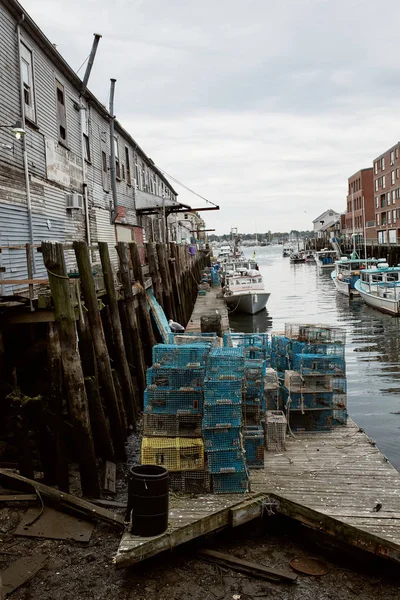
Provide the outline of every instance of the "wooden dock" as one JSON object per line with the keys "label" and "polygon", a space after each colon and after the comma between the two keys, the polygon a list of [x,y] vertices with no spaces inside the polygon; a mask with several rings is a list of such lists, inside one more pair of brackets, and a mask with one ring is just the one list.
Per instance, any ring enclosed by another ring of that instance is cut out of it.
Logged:
{"label": "wooden dock", "polygon": [[221,288],[219,287],[212,287],[210,291],[204,296],[198,296],[196,301],[195,306],[189,321],[185,328],[187,332],[201,332],[201,317],[215,315],[216,312],[221,315],[221,320],[222,330],[225,334],[229,329],[229,325],[228,312],[224,298],[222,296]]}
{"label": "wooden dock", "polygon": [[387,460],[370,439],[353,421],[349,420],[348,425],[326,433],[300,434],[287,439],[286,451],[282,453],[265,452],[265,468],[251,471],[251,492],[240,495],[204,495],[195,498],[171,495],[169,527],[164,534],[151,538],[141,538],[124,533],[115,560],[117,568],[136,563],[208,533],[224,528],[237,526],[267,514],[278,513],[286,515],[351,545],[400,563],[400,474]]}

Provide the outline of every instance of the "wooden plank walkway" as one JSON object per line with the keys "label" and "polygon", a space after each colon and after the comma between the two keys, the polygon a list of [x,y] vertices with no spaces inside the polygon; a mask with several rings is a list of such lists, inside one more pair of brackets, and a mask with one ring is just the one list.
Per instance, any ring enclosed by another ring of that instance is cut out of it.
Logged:
{"label": "wooden plank walkway", "polygon": [[229,325],[228,312],[225,301],[222,295],[220,286],[216,287],[212,287],[210,291],[204,296],[198,296],[192,314],[186,327],[187,332],[201,332],[201,317],[214,315],[217,311],[221,316],[222,324],[222,331],[226,333],[229,329]]}
{"label": "wooden plank walkway", "polygon": [[[400,474],[353,421],[349,420],[348,425],[326,433],[297,434],[295,438],[288,438],[285,453],[265,452],[265,469],[251,471],[251,493],[239,495],[206,495],[193,498],[172,494],[171,501],[169,527],[166,533],[152,538],[141,538],[124,533],[115,561],[118,567],[127,566],[206,534],[228,527],[233,527],[260,517],[271,509],[279,513],[284,514],[352,545],[400,563]],[[376,511],[377,503],[381,505],[380,511]]]}

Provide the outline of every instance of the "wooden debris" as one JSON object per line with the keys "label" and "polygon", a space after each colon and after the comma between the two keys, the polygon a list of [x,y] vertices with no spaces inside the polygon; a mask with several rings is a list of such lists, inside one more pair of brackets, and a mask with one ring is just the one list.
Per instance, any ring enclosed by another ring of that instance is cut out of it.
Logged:
{"label": "wooden debris", "polygon": [[35,507],[29,508],[15,530],[14,535],[25,537],[31,537],[48,539],[69,540],[85,543],[89,542],[94,528],[94,524],[45,506],[46,507]]}
{"label": "wooden debris", "polygon": [[32,501],[36,501],[38,498],[36,494],[0,494],[0,502],[18,502],[20,501],[25,502]]}
{"label": "wooden debris", "polygon": [[104,490],[111,493],[116,493],[116,464],[110,461],[106,461],[105,465],[104,482]]}
{"label": "wooden debris", "polygon": [[198,554],[201,559],[238,571],[268,580],[292,583],[297,580],[297,576],[291,572],[264,566],[256,563],[242,560],[227,554],[205,549],[200,551]]}
{"label": "wooden debris", "polygon": [[0,482],[13,488],[26,489],[34,488],[40,495],[44,502],[52,505],[60,510],[64,510],[85,518],[93,518],[104,522],[122,529],[124,525],[124,519],[119,515],[91,503],[85,500],[64,492],[58,490],[6,470],[0,468]]}
{"label": "wooden debris", "polygon": [[0,594],[0,598],[5,598],[36,574],[43,566],[48,557],[44,555],[36,554],[34,555],[36,556],[24,557],[17,560],[1,573],[2,584]]}

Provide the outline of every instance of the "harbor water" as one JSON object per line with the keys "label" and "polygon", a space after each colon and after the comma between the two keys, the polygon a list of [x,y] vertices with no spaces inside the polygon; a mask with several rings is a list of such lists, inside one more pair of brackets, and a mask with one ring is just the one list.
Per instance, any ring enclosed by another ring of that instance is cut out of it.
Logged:
{"label": "harbor water", "polygon": [[253,332],[283,332],[285,323],[309,323],[334,325],[345,328],[347,334],[346,357],[348,388],[348,412],[351,417],[377,444],[379,448],[396,468],[400,470],[400,319],[391,317],[365,305],[361,299],[350,299],[337,292],[330,276],[330,271],[322,274],[318,273],[315,263],[291,264],[289,258],[282,258],[282,246],[245,248],[246,257],[252,257],[254,250],[267,290],[271,293],[266,310],[252,316],[235,313],[230,314],[230,326],[233,331]]}

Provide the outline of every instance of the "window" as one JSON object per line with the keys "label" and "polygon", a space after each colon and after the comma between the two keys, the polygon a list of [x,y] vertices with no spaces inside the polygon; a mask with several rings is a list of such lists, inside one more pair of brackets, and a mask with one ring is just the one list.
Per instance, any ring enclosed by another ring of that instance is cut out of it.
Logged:
{"label": "window", "polygon": [[391,194],[389,191],[387,194],[387,205],[390,205],[391,195]]}
{"label": "window", "polygon": [[395,150],[395,154],[396,160],[399,156],[399,151],[398,146]]}
{"label": "window", "polygon": [[381,160],[381,167],[383,171],[385,168],[385,159],[384,156]]}
{"label": "window", "polygon": [[394,151],[391,151],[390,154],[390,164],[393,165],[394,163]]}
{"label": "window", "polygon": [[378,164],[376,161],[374,164],[374,169],[376,175],[378,171]]}
{"label": "window", "polygon": [[383,208],[386,206],[386,198],[385,194],[382,194],[380,200],[380,207]]}
{"label": "window", "polygon": [[21,76],[23,89],[25,114],[26,118],[34,122],[36,121],[35,102],[33,80],[33,67],[32,52],[25,44],[21,43],[20,51],[21,55]]}
{"label": "window", "polygon": [[89,111],[87,108],[84,112],[84,121],[83,144],[84,158],[87,162],[91,162],[90,148],[89,135]]}
{"label": "window", "polygon": [[122,175],[122,179],[125,180],[125,168],[124,164],[121,165]]}
{"label": "window", "polygon": [[129,151],[128,147],[125,147],[125,156],[126,176],[126,180],[128,185],[131,185],[131,173],[130,164]]}
{"label": "window", "polygon": [[393,223],[396,223],[396,212],[395,208],[392,212],[392,219]]}
{"label": "window", "polygon": [[137,158],[135,158],[135,172],[136,188],[139,189],[140,189],[140,175],[139,168],[137,160]]}
{"label": "window", "polygon": [[395,201],[395,190],[392,190],[392,202],[394,205]]}
{"label": "window", "polygon": [[393,171],[395,170],[391,171],[391,184],[393,185],[395,182],[395,171]]}
{"label": "window", "polygon": [[386,182],[386,177],[384,176],[382,176],[382,187],[385,188]]}
{"label": "window", "polygon": [[378,191],[379,181],[377,178],[375,181],[375,191]]}
{"label": "window", "polygon": [[376,221],[377,225],[380,225],[380,215],[378,212],[376,215]]}
{"label": "window", "polygon": [[58,135],[58,139],[60,143],[66,144],[68,143],[67,136],[66,110],[65,99],[65,91],[64,87],[60,82],[56,80],[56,93],[57,113]]}
{"label": "window", "polygon": [[399,168],[396,168],[396,178],[399,178]]}
{"label": "window", "polygon": [[108,192],[109,190],[108,166],[107,161],[107,157],[106,148],[105,144],[102,144],[102,179],[103,187],[104,191]]}
{"label": "window", "polygon": [[114,137],[114,149],[115,155],[116,171],[116,175],[117,179],[121,179],[121,172],[119,158],[119,152],[118,141],[117,137]]}
{"label": "window", "polygon": [[379,198],[377,195],[375,198],[376,206],[376,208],[379,208]]}
{"label": "window", "polygon": [[388,224],[391,224],[391,211],[388,211],[387,214],[387,220]]}

